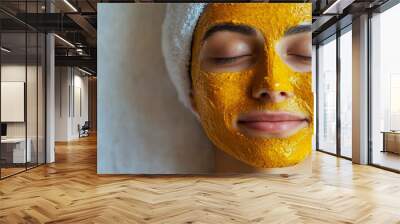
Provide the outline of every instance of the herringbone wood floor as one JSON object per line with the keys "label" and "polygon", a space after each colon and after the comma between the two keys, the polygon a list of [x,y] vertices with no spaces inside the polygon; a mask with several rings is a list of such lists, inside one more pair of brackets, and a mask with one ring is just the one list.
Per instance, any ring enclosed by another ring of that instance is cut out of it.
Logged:
{"label": "herringbone wood floor", "polygon": [[367,166],[352,165],[349,161],[318,153],[314,156],[312,177],[293,176],[289,177],[272,176],[264,177],[248,175],[224,176],[97,176],[96,171],[96,142],[94,136],[80,141],[57,145],[57,163],[40,167],[7,179],[0,181],[0,223],[165,223],[369,223],[373,224],[400,223],[400,175]]}

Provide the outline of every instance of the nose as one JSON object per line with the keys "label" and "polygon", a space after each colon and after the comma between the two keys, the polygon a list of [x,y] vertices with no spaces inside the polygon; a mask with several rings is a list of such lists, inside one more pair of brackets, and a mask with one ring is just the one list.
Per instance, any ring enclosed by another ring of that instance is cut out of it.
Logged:
{"label": "nose", "polygon": [[291,92],[287,91],[283,91],[269,90],[266,88],[261,88],[253,92],[253,98],[254,98],[261,101],[268,101],[274,103],[279,103],[284,101],[291,97],[294,94]]}
{"label": "nose", "polygon": [[254,99],[264,102],[279,103],[289,99],[294,95],[293,91],[293,87],[289,77],[292,72],[289,67],[285,65],[280,56],[273,51],[269,51],[267,59],[262,61],[256,71],[256,75],[252,86],[251,94]]}

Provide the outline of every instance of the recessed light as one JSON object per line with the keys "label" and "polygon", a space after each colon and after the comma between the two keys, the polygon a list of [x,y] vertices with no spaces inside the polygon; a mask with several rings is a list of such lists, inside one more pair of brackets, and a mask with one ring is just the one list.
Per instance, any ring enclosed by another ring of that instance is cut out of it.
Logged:
{"label": "recessed light", "polygon": [[79,70],[84,73],[90,76],[94,75],[93,74],[89,72],[78,67],[78,71]]}
{"label": "recessed light", "polygon": [[4,47],[1,47],[1,51],[8,53],[9,53],[11,52],[12,51]]}
{"label": "recessed light", "polygon": [[78,12],[78,11],[68,0],[64,0],[64,1],[74,12]]}
{"label": "recessed light", "polygon": [[74,45],[70,42],[60,36],[56,34],[53,35],[68,45],[73,48],[75,48],[75,45]]}

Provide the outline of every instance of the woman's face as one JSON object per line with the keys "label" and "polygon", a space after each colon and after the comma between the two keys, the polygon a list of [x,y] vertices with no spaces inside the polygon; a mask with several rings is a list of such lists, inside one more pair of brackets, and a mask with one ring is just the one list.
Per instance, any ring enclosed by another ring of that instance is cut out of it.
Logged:
{"label": "woman's face", "polygon": [[311,142],[313,130],[313,95],[311,87],[311,3],[292,4],[250,3],[246,4],[217,3],[208,5],[198,22],[194,35],[191,70],[193,91],[192,98],[194,107],[198,114],[207,135],[217,147],[234,157],[253,166],[263,168],[292,166],[304,160],[311,153]]}

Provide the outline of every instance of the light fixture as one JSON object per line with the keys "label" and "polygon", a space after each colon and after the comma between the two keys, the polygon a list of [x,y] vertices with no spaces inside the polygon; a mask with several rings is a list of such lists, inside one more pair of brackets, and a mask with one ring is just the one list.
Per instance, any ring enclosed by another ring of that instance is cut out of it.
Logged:
{"label": "light fixture", "polygon": [[84,55],[84,53],[83,49],[79,48],[77,48],[76,51],[78,55]]}
{"label": "light fixture", "polygon": [[1,47],[1,51],[8,53],[9,53],[11,52],[12,51],[4,47]]}
{"label": "light fixture", "polygon": [[74,12],[78,12],[78,10],[67,0],[63,0],[65,4],[67,4]]}
{"label": "light fixture", "polygon": [[324,15],[335,14],[342,14],[344,9],[346,8],[356,0],[337,0],[331,4],[327,9],[326,8],[322,14]]}
{"label": "light fixture", "polygon": [[93,74],[85,70],[78,67],[78,71],[79,70],[84,73],[90,76],[94,75]]}
{"label": "light fixture", "polygon": [[62,41],[66,44],[73,48],[75,48],[75,45],[65,39],[60,36],[56,34],[53,35]]}

